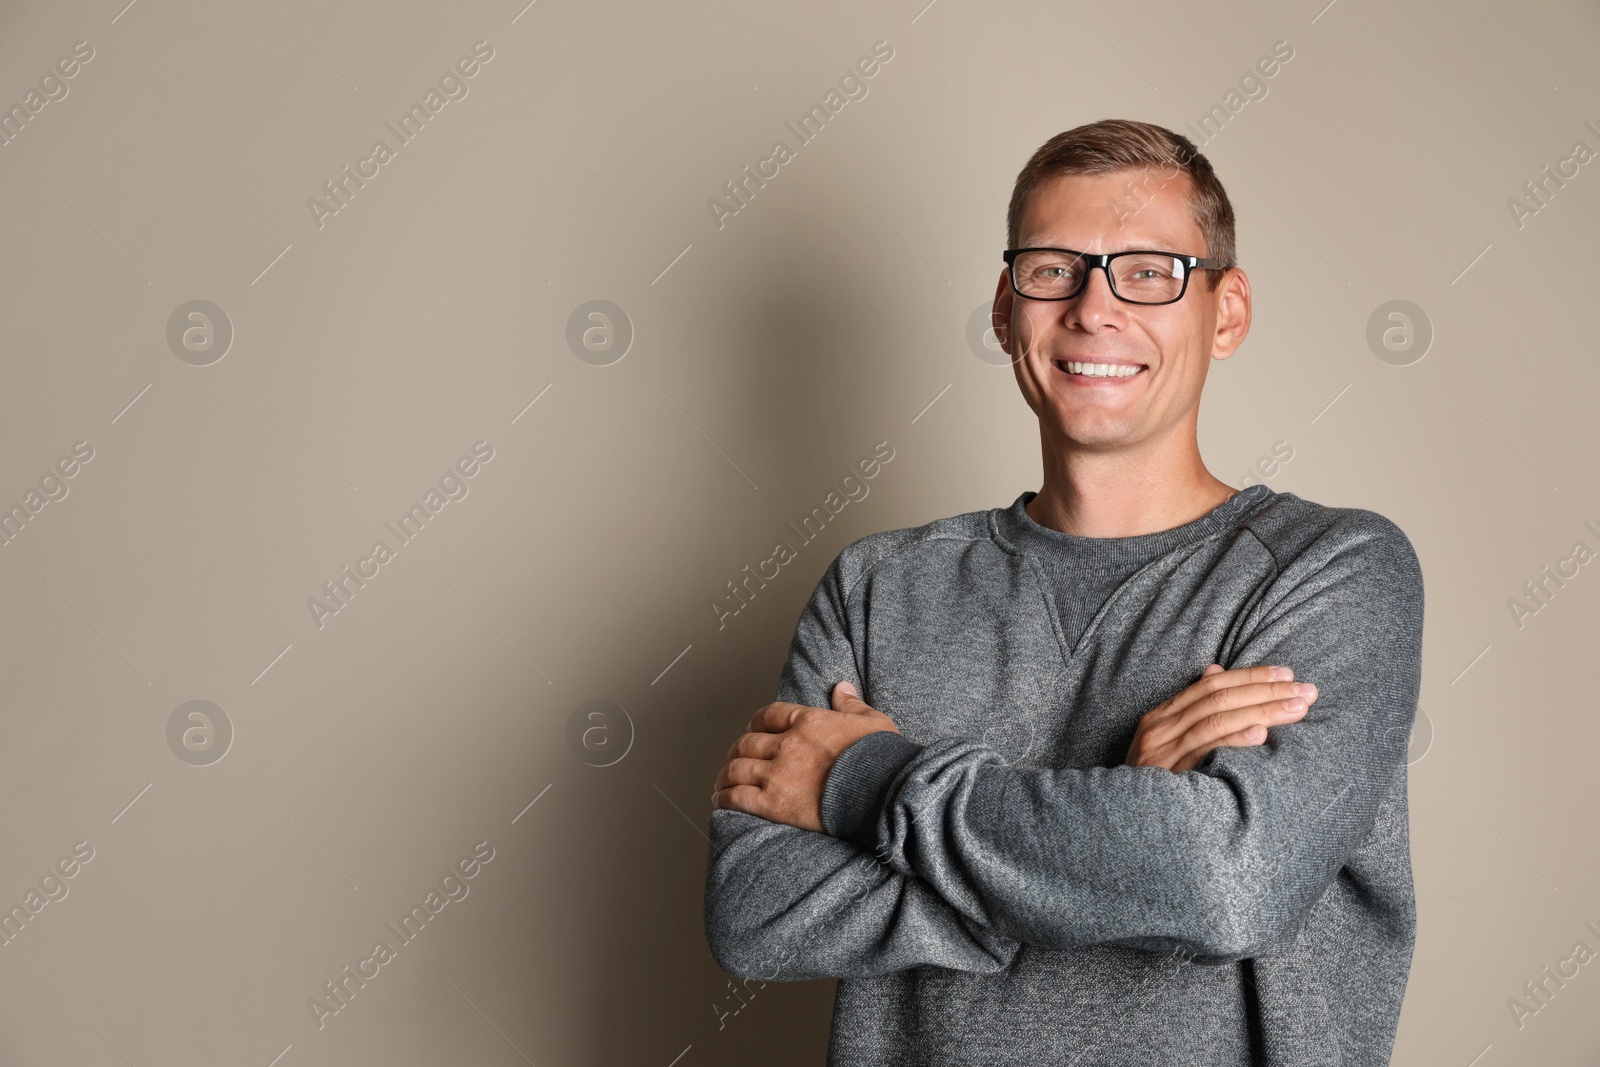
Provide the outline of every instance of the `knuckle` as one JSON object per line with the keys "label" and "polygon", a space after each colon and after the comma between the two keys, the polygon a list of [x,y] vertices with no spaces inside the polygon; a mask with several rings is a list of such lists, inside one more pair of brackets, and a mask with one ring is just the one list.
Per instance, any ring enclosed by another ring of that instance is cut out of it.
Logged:
{"label": "knuckle", "polygon": [[1220,738],[1216,743],[1219,747],[1223,746],[1234,747],[1249,744],[1244,728],[1235,723],[1231,732]]}
{"label": "knuckle", "polygon": [[1169,738],[1170,729],[1165,730],[1160,728],[1159,723],[1148,727],[1142,725],[1136,731],[1130,747],[1143,754],[1147,754],[1155,750]]}

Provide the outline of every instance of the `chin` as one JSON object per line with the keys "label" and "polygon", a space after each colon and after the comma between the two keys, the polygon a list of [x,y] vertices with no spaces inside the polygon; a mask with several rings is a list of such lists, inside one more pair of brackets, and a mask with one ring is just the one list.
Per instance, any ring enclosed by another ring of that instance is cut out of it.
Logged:
{"label": "chin", "polygon": [[1121,419],[1085,418],[1082,412],[1070,413],[1057,410],[1052,420],[1056,434],[1079,445],[1089,447],[1107,447],[1125,445],[1133,435],[1130,421]]}

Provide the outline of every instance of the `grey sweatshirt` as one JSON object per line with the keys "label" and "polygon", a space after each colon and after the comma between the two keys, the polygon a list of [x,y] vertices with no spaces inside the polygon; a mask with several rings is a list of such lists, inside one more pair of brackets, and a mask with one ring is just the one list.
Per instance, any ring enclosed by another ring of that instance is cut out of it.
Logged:
{"label": "grey sweatshirt", "polygon": [[[1327,507],[1255,484],[1198,519],[1170,530],[1127,538],[1082,538],[1039,526],[1024,511],[1030,491],[1009,506],[866,536],[843,549],[801,612],[776,699],[828,708],[832,685],[846,678],[900,729],[867,735],[843,752],[825,783],[820,834],[722,808],[712,810],[704,921],[713,957],[728,972],[758,982],[838,977],[829,1065],[1035,1064],[1368,1067],[1388,1063],[1416,932],[1403,761],[1419,688],[1424,589],[1414,548],[1399,527],[1372,511]],[[1285,665],[1320,691],[1304,720],[1273,728],[1262,746],[1218,749],[1187,773],[1122,765],[1139,718],[1197,680],[1211,661],[1227,666]],[[1068,638],[1057,598],[1072,595],[1072,566],[1127,573],[1079,634]]]}

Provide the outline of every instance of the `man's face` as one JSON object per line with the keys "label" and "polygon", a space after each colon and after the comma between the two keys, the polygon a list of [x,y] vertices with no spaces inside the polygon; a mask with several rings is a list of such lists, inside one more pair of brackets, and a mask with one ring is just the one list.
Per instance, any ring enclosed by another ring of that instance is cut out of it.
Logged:
{"label": "man's face", "polygon": [[[1039,301],[1016,295],[1002,270],[995,302],[996,322],[1007,324],[1003,339],[1025,399],[1043,422],[1078,445],[1122,448],[1159,439],[1196,411],[1210,358],[1225,358],[1242,342],[1249,323],[1249,290],[1241,271],[1231,269],[1215,291],[1207,285],[1212,271],[1195,270],[1182,300],[1168,305],[1142,306],[1125,302],[1112,295],[1104,270],[1094,269],[1084,290],[1069,300]],[[1187,176],[1130,170],[1100,175],[1062,175],[1040,185],[1031,195],[1021,220],[1019,247],[1048,246],[1092,253],[1145,249],[1206,257],[1209,250],[1187,204],[1192,184]],[[1127,377],[1078,373],[1068,368],[1076,363],[1136,365],[1141,369]]]}

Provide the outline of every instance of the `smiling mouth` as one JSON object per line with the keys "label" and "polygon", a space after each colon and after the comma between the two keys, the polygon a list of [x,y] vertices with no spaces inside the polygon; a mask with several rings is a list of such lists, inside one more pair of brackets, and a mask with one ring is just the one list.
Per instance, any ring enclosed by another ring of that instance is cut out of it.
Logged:
{"label": "smiling mouth", "polygon": [[1053,365],[1071,378],[1077,380],[1095,380],[1120,381],[1133,378],[1147,369],[1146,365],[1126,362],[1093,362],[1054,360]]}

